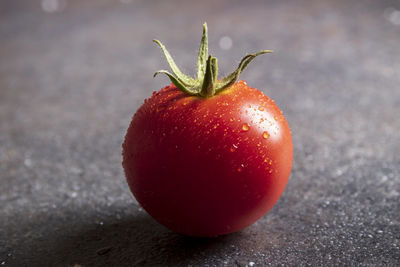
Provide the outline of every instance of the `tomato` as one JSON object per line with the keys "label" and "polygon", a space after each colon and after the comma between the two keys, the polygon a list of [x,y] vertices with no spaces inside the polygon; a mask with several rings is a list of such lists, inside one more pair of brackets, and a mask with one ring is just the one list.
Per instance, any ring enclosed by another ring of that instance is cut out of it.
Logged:
{"label": "tomato", "polygon": [[[274,101],[260,91],[249,86],[243,81],[236,81],[217,93],[202,85],[203,95],[191,93],[193,89],[181,89],[174,83],[154,93],[136,112],[128,129],[123,146],[123,165],[129,186],[137,200],[148,213],[159,222],[175,232],[193,236],[216,236],[237,231],[249,226],[268,212],[277,201],[284,190],[290,176],[293,154],[291,134],[287,121]],[[213,95],[205,96],[204,90],[213,91]],[[209,61],[204,72],[212,68]]]}

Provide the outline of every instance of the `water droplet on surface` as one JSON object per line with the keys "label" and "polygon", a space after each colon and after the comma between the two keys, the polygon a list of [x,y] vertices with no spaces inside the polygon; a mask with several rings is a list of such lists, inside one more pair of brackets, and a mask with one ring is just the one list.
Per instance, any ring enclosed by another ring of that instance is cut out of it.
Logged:
{"label": "water droplet on surface", "polygon": [[250,129],[249,125],[246,123],[245,122],[242,126],[242,130],[246,132]]}
{"label": "water droplet on surface", "polygon": [[60,12],[66,7],[66,1],[64,0],[42,0],[41,3],[42,10],[49,13]]}
{"label": "water droplet on surface", "polygon": [[263,133],[263,137],[264,139],[268,139],[270,135],[269,134],[269,133],[264,131]]}
{"label": "water droplet on surface", "polygon": [[233,43],[231,38],[228,36],[223,36],[219,41],[219,45],[221,49],[225,50],[229,50],[232,46]]}
{"label": "water droplet on surface", "polygon": [[31,159],[27,158],[24,160],[24,165],[27,167],[31,167],[33,164]]}

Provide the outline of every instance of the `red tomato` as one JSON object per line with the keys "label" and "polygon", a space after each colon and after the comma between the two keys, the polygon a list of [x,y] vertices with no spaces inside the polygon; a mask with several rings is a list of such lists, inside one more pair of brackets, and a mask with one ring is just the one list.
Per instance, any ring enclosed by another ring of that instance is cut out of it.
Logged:
{"label": "red tomato", "polygon": [[194,236],[215,236],[240,230],[253,223],[267,213],[277,201],[284,190],[290,175],[293,149],[290,129],[282,113],[273,100],[256,89],[249,87],[243,80],[210,97],[205,97],[184,93],[173,84],[154,93],[139,109],[134,116],[127,132],[123,146],[123,165],[129,186],[137,200],[150,215],[163,225],[176,232]]}

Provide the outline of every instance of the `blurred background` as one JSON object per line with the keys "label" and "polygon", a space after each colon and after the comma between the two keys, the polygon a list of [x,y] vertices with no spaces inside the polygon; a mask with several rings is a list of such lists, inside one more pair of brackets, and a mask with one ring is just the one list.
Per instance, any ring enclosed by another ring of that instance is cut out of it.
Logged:
{"label": "blurred background", "polygon": [[[400,1],[319,1],[315,0],[287,1],[146,1],[142,0],[98,1],[46,0],[23,1],[3,0],[0,4],[0,266],[230,266],[381,265],[400,266]],[[219,58],[221,75],[231,72],[244,54],[270,48],[275,53],[257,58],[241,76],[251,86],[261,90],[273,99],[283,111],[293,132],[294,148],[294,165],[287,189],[275,207],[257,223],[241,232],[211,240],[190,239],[170,232],[155,222],[140,208],[127,187],[121,165],[121,146],[125,132],[136,109],[155,91],[170,83],[166,77],[152,78],[154,71],[168,67],[160,51],[152,42],[155,37],[165,44],[185,73],[193,74],[204,21],[208,22],[210,54]]]}

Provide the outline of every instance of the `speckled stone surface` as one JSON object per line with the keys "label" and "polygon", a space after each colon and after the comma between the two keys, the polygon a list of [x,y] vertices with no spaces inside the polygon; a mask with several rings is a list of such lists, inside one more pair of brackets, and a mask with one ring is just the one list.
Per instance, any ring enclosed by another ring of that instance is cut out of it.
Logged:
{"label": "speckled stone surface", "polygon": [[[190,1],[14,1],[8,0],[0,2],[0,266],[320,266],[400,266],[400,1],[394,1]],[[294,164],[291,178],[284,194],[275,207],[257,223],[241,232],[213,239],[194,239],[175,234],[159,225],[142,210],[132,196],[125,181],[121,164],[121,144],[132,115],[147,96],[170,82],[164,77],[152,78],[153,71],[167,66],[158,49],[150,42],[154,38],[162,39],[184,70],[194,73],[195,54],[199,43],[202,21],[208,21],[210,36],[210,51],[219,58],[221,72],[229,73],[245,53],[262,49],[273,49],[276,53],[258,58],[245,72],[242,78],[272,97],[284,112],[292,129],[294,142]]]}

